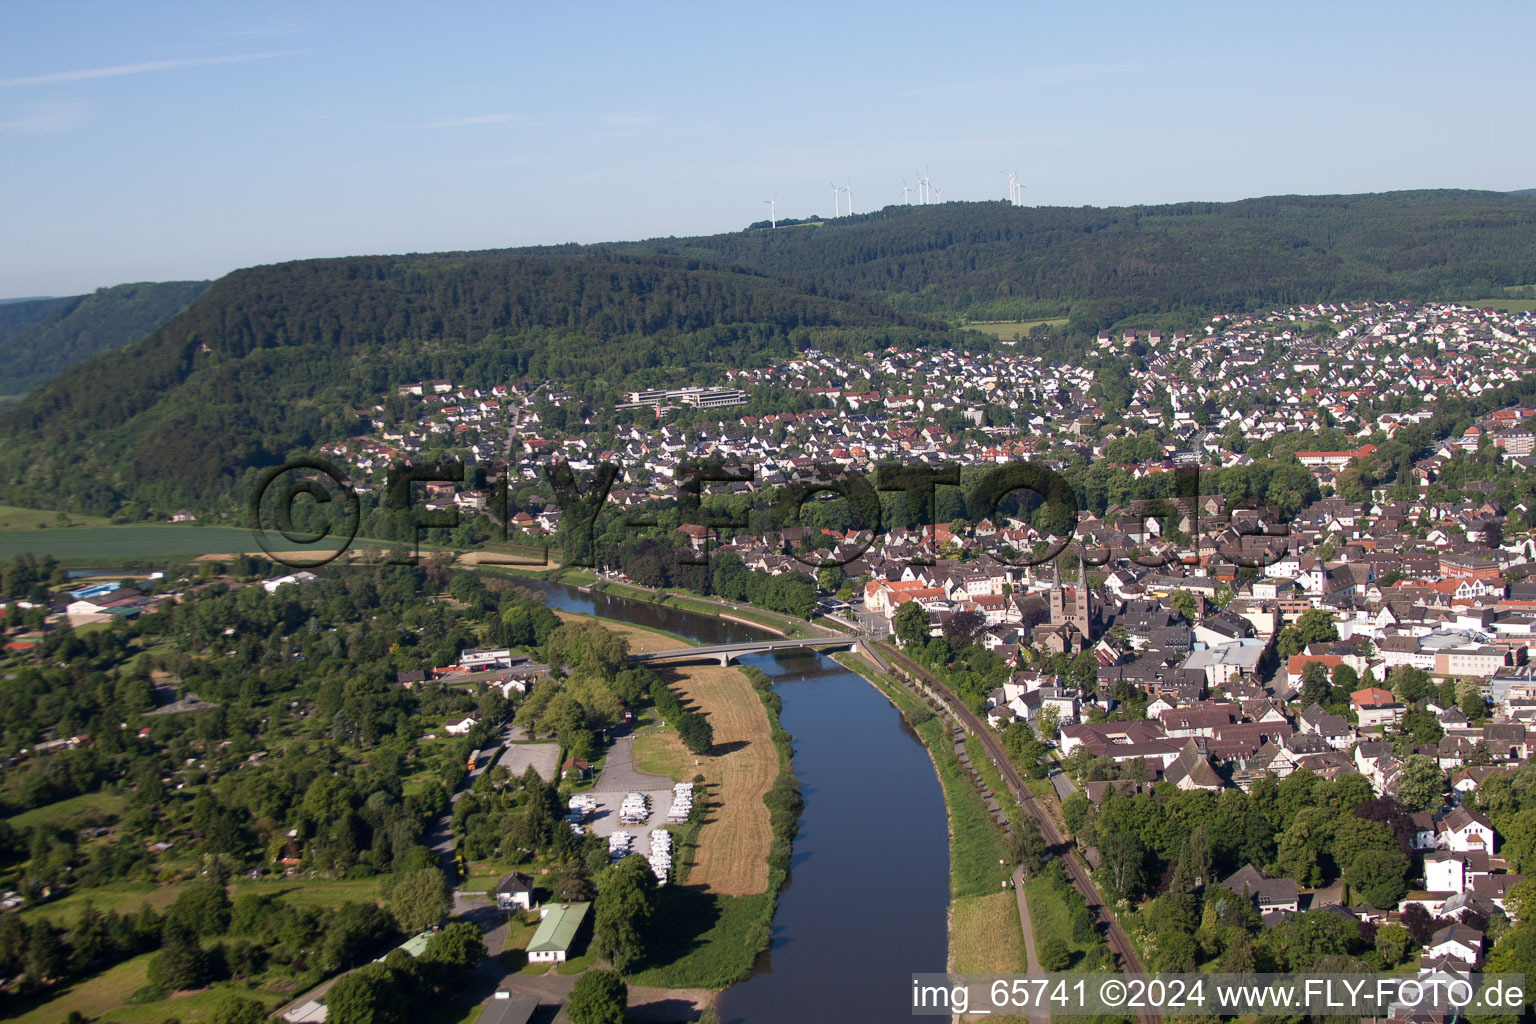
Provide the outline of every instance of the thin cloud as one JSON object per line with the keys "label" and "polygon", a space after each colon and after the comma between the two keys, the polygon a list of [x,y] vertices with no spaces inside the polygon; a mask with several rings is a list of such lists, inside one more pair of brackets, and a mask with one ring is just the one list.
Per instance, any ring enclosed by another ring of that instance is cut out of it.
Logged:
{"label": "thin cloud", "polygon": [[0,121],[0,134],[22,134],[37,135],[66,133],[80,127],[87,120],[88,108],[81,104],[53,104],[37,109],[32,113],[6,121]]}
{"label": "thin cloud", "polygon": [[418,129],[428,130],[445,128],[474,126],[515,122],[521,120],[521,115],[510,113],[490,114],[466,116],[440,120],[417,125]]}
{"label": "thin cloud", "polygon": [[304,51],[291,50],[285,51],[211,57],[183,58],[60,72],[4,79],[0,79],[0,88],[63,84],[155,72],[265,60],[294,55]]}
{"label": "thin cloud", "polygon": [[612,113],[603,116],[602,121],[605,125],[620,127],[647,127],[655,125],[662,119],[657,115],[647,114],[621,113]]}

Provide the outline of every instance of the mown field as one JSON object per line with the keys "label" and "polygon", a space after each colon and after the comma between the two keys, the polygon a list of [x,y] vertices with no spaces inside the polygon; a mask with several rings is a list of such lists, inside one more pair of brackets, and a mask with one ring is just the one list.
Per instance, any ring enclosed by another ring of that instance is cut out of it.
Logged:
{"label": "mown field", "polygon": [[963,325],[966,329],[980,332],[1001,340],[1013,340],[1027,337],[1030,330],[1037,326],[1045,325],[1054,328],[1064,327],[1068,322],[1068,317],[1046,319],[976,323],[968,323]]}
{"label": "mown field", "polygon": [[129,1003],[130,995],[148,983],[148,965],[155,953],[146,953],[65,988],[52,999],[12,1018],[19,1024],[61,1024],[73,1011],[88,1020],[104,1019],[119,1024],[160,1024],[167,1021],[181,1021],[189,1024],[209,1018],[225,991],[264,1002],[269,1010],[280,1004],[282,997],[276,994],[249,990],[237,985],[220,985],[142,1004]]}
{"label": "mown field", "polygon": [[34,530],[42,528],[67,528],[98,527],[108,525],[108,519],[74,513],[67,513],[0,505],[0,531],[21,530]]}
{"label": "mown field", "polygon": [[778,773],[778,759],[772,741],[767,714],[754,689],[739,669],[705,665],[687,665],[661,669],[659,674],[686,704],[703,712],[713,729],[716,753],[696,758],[685,750],[674,732],[669,729],[649,733],[636,739],[636,760],[643,770],[662,770],[679,782],[703,774],[710,807],[701,830],[688,882],[727,895],[746,895],[764,892],[768,884],[767,856],[771,838],[768,809],[763,800]]}
{"label": "mown field", "polygon": [[[51,525],[54,513],[37,513],[30,510],[12,510],[42,516],[49,525],[44,529],[0,526],[0,559],[8,559],[18,554],[51,555],[64,564],[107,563],[157,558],[188,558],[216,554],[261,553],[261,549],[251,530],[237,527],[201,526],[186,524],[137,524],[58,527]],[[297,556],[309,560],[322,551],[335,549],[331,546],[303,549]],[[356,538],[352,548],[387,546],[385,542]],[[273,535],[275,541],[287,545],[278,535]],[[0,522],[6,521],[0,512]]]}

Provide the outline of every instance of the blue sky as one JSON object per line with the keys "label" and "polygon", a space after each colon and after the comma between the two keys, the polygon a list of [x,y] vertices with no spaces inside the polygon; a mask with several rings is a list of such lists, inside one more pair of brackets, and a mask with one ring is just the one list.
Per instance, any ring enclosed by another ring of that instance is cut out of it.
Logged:
{"label": "blue sky", "polygon": [[609,240],[734,230],[767,214],[763,200],[777,193],[780,217],[833,214],[830,181],[852,181],[857,212],[896,202],[923,166],[946,201],[1005,198],[1004,169],[1018,168],[1029,205],[1095,205],[1429,187],[1536,188],[1536,139],[1523,119],[1536,79],[1528,48],[1536,5],[1248,4],[761,5],[271,3],[251,4],[15,0],[0,10],[0,296],[73,293],[120,282],[217,276],[242,266],[307,257]]}

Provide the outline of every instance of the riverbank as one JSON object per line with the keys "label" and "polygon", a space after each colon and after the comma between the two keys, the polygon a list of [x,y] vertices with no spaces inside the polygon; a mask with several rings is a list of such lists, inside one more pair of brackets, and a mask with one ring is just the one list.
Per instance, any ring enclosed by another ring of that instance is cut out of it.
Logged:
{"label": "riverbank", "polygon": [[590,569],[566,568],[551,564],[540,566],[519,567],[479,562],[464,556],[459,559],[460,564],[478,570],[566,585],[669,608],[706,615],[766,630],[782,637],[801,638],[825,634],[805,620],[740,603],[667,589],[659,589],[600,577]]}
{"label": "riverbank", "polygon": [[1002,884],[1010,877],[1004,838],[973,779],[954,754],[952,738],[956,724],[947,714],[934,711],[923,699],[892,677],[876,671],[854,655],[833,655],[835,661],[866,680],[895,706],[923,744],[942,788],[949,826],[950,868],[950,903],[948,917],[948,969],[954,972],[1007,973],[1027,971],[1026,949],[1014,892]]}
{"label": "riverbank", "polygon": [[[688,752],[671,726],[648,729],[634,738],[636,766],[643,772],[668,776],[675,781],[702,780],[707,802],[704,822],[689,831],[687,875],[659,891],[658,928],[645,964],[627,976],[632,985],[721,990],[747,975],[760,954],[768,948],[778,892],[786,879],[793,820],[781,822],[774,801],[775,795],[792,791],[798,801],[798,784],[793,775],[791,740],[778,724],[778,699],[744,668],[686,664],[652,669],[684,702],[706,716],[715,732],[712,752],[698,757]],[[563,620],[586,618],[624,636],[635,651],[667,649],[696,642],[663,630],[572,612],[559,612]]]}

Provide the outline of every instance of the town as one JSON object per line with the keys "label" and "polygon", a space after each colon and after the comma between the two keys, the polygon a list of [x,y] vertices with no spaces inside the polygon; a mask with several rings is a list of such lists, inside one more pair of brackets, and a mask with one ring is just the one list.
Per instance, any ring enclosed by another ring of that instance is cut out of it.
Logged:
{"label": "town", "polygon": [[[938,487],[934,521],[870,536],[833,510],[806,525],[758,535],[682,523],[678,544],[765,575],[799,574],[818,586],[821,611],[906,645],[944,636],[974,644],[1006,668],[998,686],[966,695],[999,731],[1027,722],[1067,770],[1056,785],[1068,808],[1169,783],[1182,790],[1243,791],[1302,772],[1330,782],[1355,775],[1411,814],[1413,868],[1370,894],[1388,905],[1342,904],[1340,885],[1268,875],[1250,863],[1221,884],[1252,896],[1267,923],[1320,906],[1384,925],[1420,909],[1439,926],[1422,945],[1421,972],[1480,964],[1489,947],[1482,931],[1520,881],[1526,842],[1497,832],[1478,791],[1529,762],[1536,713],[1536,552],[1530,528],[1536,521],[1536,408],[1520,404],[1458,410],[1454,430],[1415,451],[1386,449],[1448,409],[1530,379],[1536,316],[1449,305],[1337,303],[1214,318],[1199,331],[1101,333],[1095,369],[1013,352],[1019,341],[987,352],[872,352],[853,364],[808,353],[792,363],[732,373],[728,389],[638,390],[607,410],[546,382],[477,389],[429,381],[401,420],[376,407],[373,432],[325,449],[356,467],[364,490],[392,464],[449,452],[509,463],[511,526],[527,539],[559,535],[559,505],[536,493],[542,465],[556,456],[580,472],[610,460],[623,468],[610,502],[634,510],[661,499],[689,459],[751,465],[752,479],[716,489],[747,500],[791,482],[874,470],[883,463],[982,468],[1024,458],[1073,475],[1084,499],[1065,556],[1052,560],[1010,558],[1058,540],[1024,513],[967,521],[961,488]],[[483,512],[488,494],[444,486],[428,489],[428,503]],[[1184,471],[1205,478],[1194,493],[1163,499],[1136,496]],[[1220,492],[1251,469],[1263,490],[1229,497]],[[614,555],[599,575],[640,583]],[[776,396],[803,409],[764,412]]]}

